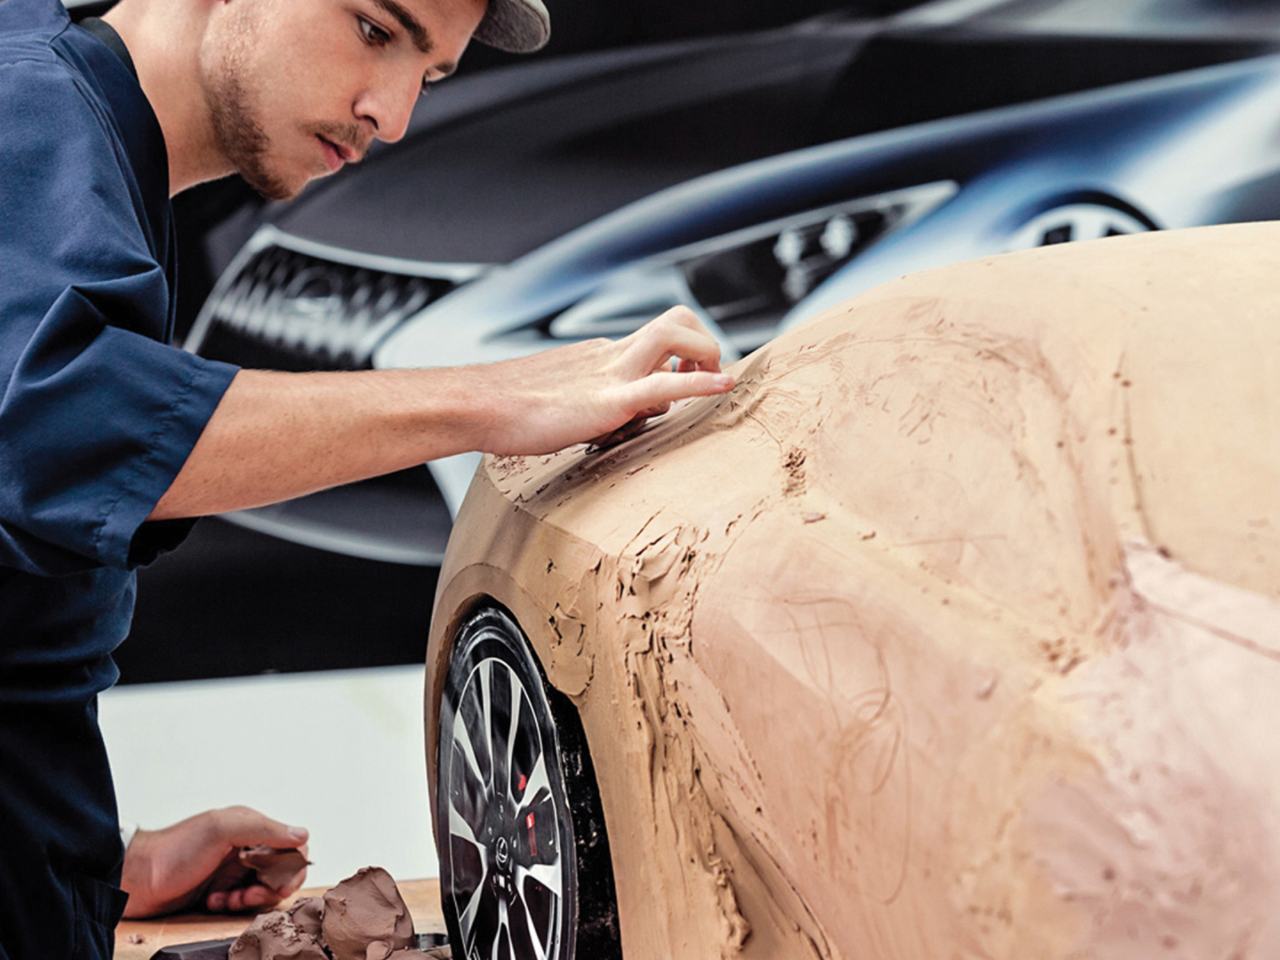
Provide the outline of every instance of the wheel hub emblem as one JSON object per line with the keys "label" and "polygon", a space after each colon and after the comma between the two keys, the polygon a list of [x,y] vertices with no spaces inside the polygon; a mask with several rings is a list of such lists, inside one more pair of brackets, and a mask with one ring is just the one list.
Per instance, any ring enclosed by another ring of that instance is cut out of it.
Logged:
{"label": "wheel hub emblem", "polygon": [[495,857],[497,866],[502,869],[506,869],[509,859],[509,848],[507,839],[503,837],[498,839],[495,852]]}

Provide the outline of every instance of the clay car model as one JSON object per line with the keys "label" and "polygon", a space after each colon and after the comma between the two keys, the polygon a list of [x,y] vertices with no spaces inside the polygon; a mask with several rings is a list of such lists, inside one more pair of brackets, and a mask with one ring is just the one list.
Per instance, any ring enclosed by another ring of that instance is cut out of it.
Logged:
{"label": "clay car model", "polygon": [[[1271,132],[1280,116],[1280,17],[1275,5],[1219,0],[942,0],[878,20],[839,11],[780,28],[545,60],[452,80],[432,93],[406,138],[259,219],[241,218],[209,236],[209,257],[226,268],[187,340],[190,350],[244,364],[294,369],[440,365],[502,359],[584,337],[625,334],[676,301],[691,304],[719,337],[726,357],[742,356],[804,317],[887,278],[974,256],[1092,236],[1280,216],[1280,150]],[[233,516],[240,524],[326,549],[406,563],[437,564],[476,459],[467,457]]]}
{"label": "clay car model", "polygon": [[427,658],[426,739],[443,897],[455,958],[994,958],[1280,956],[1280,556],[1280,294],[1274,268],[1280,225],[1264,223],[1145,234],[986,258],[890,281],[784,334],[736,365],[735,391],[677,408],[619,444],[532,458],[486,458],[461,508],[440,579]]}

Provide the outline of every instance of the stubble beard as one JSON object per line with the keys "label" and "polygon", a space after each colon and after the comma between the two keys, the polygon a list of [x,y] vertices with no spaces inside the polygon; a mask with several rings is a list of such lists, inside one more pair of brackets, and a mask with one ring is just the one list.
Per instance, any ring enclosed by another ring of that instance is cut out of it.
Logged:
{"label": "stubble beard", "polygon": [[[267,200],[276,201],[292,199],[301,191],[301,186],[294,188],[273,168],[271,158],[271,141],[257,117],[249,95],[233,63],[225,62],[216,82],[204,84],[204,90],[217,146],[236,172],[255,190]],[[364,141],[359,125],[354,123],[317,122],[304,126],[302,132],[309,137],[322,137],[333,143],[348,145],[361,157],[369,145]]]}
{"label": "stubble beard", "polygon": [[276,201],[290,199],[300,191],[289,185],[272,167],[270,156],[270,140],[252,108],[249,96],[237,72],[235,63],[224,62],[217,82],[203,85],[217,147],[235,170],[250,186],[267,200]]}

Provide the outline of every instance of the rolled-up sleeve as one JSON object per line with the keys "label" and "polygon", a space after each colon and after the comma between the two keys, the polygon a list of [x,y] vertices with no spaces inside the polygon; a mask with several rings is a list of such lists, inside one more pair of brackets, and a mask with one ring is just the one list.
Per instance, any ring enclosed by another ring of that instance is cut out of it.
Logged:
{"label": "rolled-up sleeve", "polygon": [[[27,65],[21,72],[0,67],[0,129],[6,153],[0,175],[0,565],[56,576],[96,565],[127,567],[150,559],[183,531],[180,526],[142,525],[181,468],[238,368],[191,355],[162,342],[168,331],[171,293],[138,191],[105,118],[71,75],[56,64]],[[81,120],[51,128],[49,117]]]}

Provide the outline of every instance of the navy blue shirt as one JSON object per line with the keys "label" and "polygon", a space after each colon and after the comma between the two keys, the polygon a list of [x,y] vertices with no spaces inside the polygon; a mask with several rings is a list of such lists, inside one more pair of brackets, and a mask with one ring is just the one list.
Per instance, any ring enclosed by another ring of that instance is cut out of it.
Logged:
{"label": "navy blue shirt", "polygon": [[45,956],[72,955],[55,943],[22,944],[10,898],[31,895],[20,888],[48,865],[50,882],[91,914],[94,898],[118,906],[111,864],[120,860],[113,796],[96,722],[96,695],[118,678],[110,653],[127,634],[133,607],[136,568],[179,542],[191,524],[144,522],[185,461],[237,369],[168,346],[174,315],[175,269],[166,148],[158,121],[130,69],[105,44],[70,22],[59,0],[0,1],[0,958],[42,950]]}

